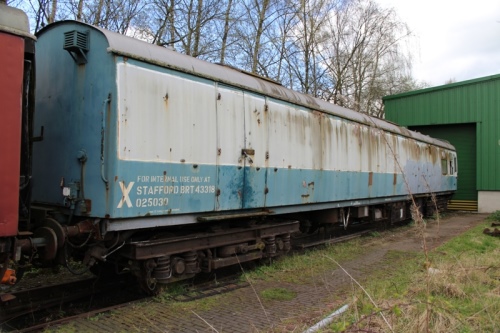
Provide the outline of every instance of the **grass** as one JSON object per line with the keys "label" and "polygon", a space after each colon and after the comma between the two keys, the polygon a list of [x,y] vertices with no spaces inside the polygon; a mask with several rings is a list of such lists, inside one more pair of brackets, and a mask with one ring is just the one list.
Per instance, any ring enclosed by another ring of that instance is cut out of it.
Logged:
{"label": "grass", "polygon": [[[373,332],[388,332],[392,330],[382,321],[378,313],[384,313],[394,332],[493,332],[499,330],[500,304],[500,239],[482,234],[484,226],[489,226],[489,222],[500,217],[497,212],[487,221],[428,253],[428,258],[422,253],[414,254],[392,251],[386,256],[385,263],[365,281],[364,287],[379,306],[374,307],[364,292],[357,290],[353,293],[353,307],[329,327],[329,332],[338,332],[362,330]],[[387,266],[390,262],[392,268],[388,274]]]}
{"label": "grass", "polygon": [[356,256],[364,250],[360,245],[360,241],[355,239],[349,242],[325,246],[322,250],[315,249],[311,250],[307,250],[302,253],[294,254],[278,258],[272,261],[272,265],[262,265],[251,271],[245,272],[242,278],[248,281],[267,281],[305,284],[310,283],[310,277],[332,269],[337,267],[325,257],[329,256],[334,257],[338,261],[345,261]]}
{"label": "grass", "polygon": [[263,300],[269,300],[269,301],[273,300],[280,301],[288,301],[293,299],[297,296],[297,292],[284,288],[269,288],[260,292],[260,295]]}

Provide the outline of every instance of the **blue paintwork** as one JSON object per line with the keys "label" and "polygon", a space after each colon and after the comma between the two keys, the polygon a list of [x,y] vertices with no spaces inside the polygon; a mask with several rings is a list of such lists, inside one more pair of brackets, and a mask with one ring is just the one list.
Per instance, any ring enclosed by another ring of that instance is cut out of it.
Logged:
{"label": "blue paintwork", "polygon": [[[201,165],[194,169],[192,165],[133,162],[123,162],[122,173],[113,185],[114,208],[111,216],[128,217],[171,214],[199,213],[203,212],[280,206],[362,199],[408,195],[407,189],[401,175],[397,175],[397,186],[393,185],[394,174],[372,174],[372,185],[368,186],[370,173],[352,172],[263,168],[258,171],[251,167],[246,167],[246,174],[255,177],[267,177],[268,194],[262,188],[254,189],[252,179],[241,182],[241,170],[234,166],[217,166]],[[432,179],[428,182],[432,191],[452,191],[456,186],[456,177],[446,176]],[[424,182],[414,180],[422,175],[407,174],[412,193],[417,194],[430,192]],[[122,192],[118,184],[122,180],[130,189],[129,196],[133,208],[123,204],[122,208],[116,208],[122,196]],[[142,181],[138,180],[137,174],[162,175],[165,170],[169,181],[160,180],[152,182],[150,177]],[[147,202],[149,198],[156,200],[168,197],[168,205],[160,206],[151,201]],[[218,182],[216,177],[222,177],[227,182]],[[220,189],[220,195],[216,196],[216,189]],[[260,205],[261,200],[265,200],[265,205]],[[215,176],[217,169],[219,173]]]}
{"label": "blue paintwork", "polygon": [[[63,198],[61,185],[76,188],[75,182],[81,182],[81,165],[78,159],[79,151],[84,150],[88,158],[84,166],[84,187],[85,197],[93,199],[92,215],[103,216],[109,212],[109,198],[105,184],[101,178],[101,130],[103,118],[102,111],[109,94],[116,97],[115,71],[113,56],[106,51],[108,44],[103,35],[93,33],[90,37],[90,51],[87,55],[88,63],[79,67],[63,47],[63,33],[73,29],[87,31],[88,27],[74,24],[69,26],[57,25],[50,27],[48,33],[40,35],[37,44],[37,74],[35,117],[35,134],[44,126],[44,141],[34,143],[33,196],[35,201],[52,205],[69,205]],[[111,142],[107,142],[104,153],[114,150]],[[109,138],[114,132],[113,126],[109,126]],[[111,109],[115,108],[115,101],[111,100]],[[112,163],[106,167],[111,167]]]}

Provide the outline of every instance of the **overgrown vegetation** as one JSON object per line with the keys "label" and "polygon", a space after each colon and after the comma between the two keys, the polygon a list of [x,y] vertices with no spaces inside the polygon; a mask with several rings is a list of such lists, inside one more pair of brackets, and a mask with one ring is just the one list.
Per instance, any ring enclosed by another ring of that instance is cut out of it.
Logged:
{"label": "overgrown vegetation", "polygon": [[497,210],[488,217],[487,220],[492,221],[500,222],[500,210]]}
{"label": "overgrown vegetation", "polygon": [[[387,268],[383,267],[366,281],[364,288],[379,305],[376,309],[369,300],[366,293],[360,290],[353,293],[351,309],[328,327],[331,332],[352,332],[361,330],[371,332],[493,332],[499,329],[500,305],[500,239],[483,235],[482,230],[489,222],[485,222],[464,234],[428,253],[427,259],[423,253],[415,254],[415,258],[408,258],[408,253],[392,252],[385,260],[391,264],[391,273],[387,275]],[[377,314],[384,313],[391,326],[387,326]],[[493,220],[499,215],[496,211],[488,220]]]}
{"label": "overgrown vegetation", "polygon": [[341,261],[351,259],[363,251],[359,240],[354,240],[349,242],[327,246],[322,251],[314,250],[308,250],[303,253],[294,254],[289,256],[281,257],[272,262],[272,265],[262,265],[251,271],[245,272],[242,278],[249,281],[255,281],[260,280],[277,282],[302,283],[311,283],[310,278],[335,267],[327,258],[327,256],[332,256]]}

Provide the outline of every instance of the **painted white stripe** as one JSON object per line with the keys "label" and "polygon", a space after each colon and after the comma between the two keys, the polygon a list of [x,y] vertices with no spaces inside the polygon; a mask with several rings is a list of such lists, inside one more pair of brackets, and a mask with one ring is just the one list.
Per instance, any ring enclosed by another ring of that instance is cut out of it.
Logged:
{"label": "painted white stripe", "polygon": [[[228,87],[220,87],[215,84],[205,83],[120,62],[117,66],[118,105],[118,157],[123,160],[214,165],[250,165],[259,167],[387,173],[401,173],[400,167],[404,169],[407,161],[439,165],[442,148],[430,149],[428,144],[385,132],[381,130],[320,112],[307,110],[301,107]],[[249,157],[242,157],[242,148],[252,148],[256,153]]]}

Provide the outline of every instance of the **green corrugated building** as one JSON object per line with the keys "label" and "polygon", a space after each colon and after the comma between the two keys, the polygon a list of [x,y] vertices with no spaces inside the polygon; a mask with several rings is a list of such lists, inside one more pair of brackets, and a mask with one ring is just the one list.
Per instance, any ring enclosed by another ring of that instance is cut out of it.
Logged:
{"label": "green corrugated building", "polygon": [[476,210],[480,212],[492,212],[500,209],[500,75],[486,77],[384,97],[386,119],[427,135],[447,140],[456,147],[458,158],[458,189],[450,204],[450,208]]}

